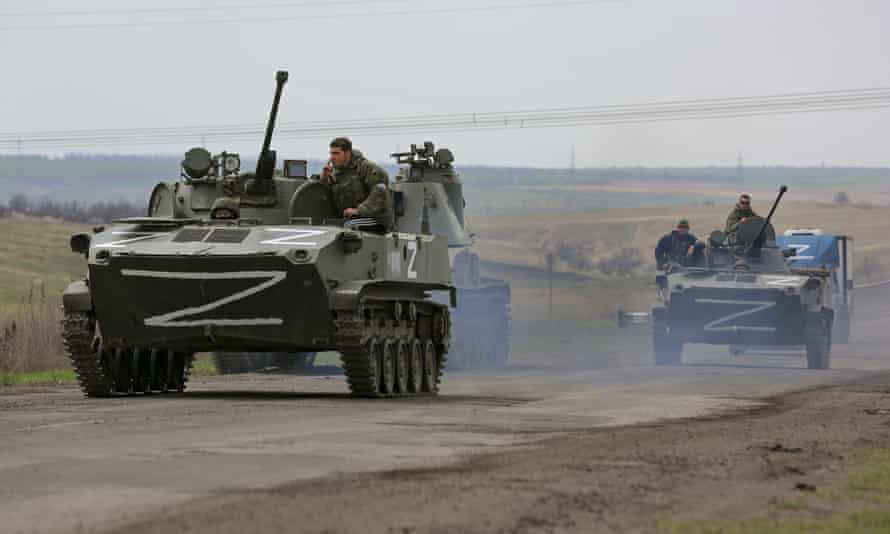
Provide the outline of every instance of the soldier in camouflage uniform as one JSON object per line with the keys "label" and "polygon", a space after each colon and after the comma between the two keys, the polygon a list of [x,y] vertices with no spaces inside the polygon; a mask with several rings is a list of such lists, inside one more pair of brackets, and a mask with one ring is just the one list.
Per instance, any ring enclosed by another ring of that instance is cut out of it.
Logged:
{"label": "soldier in camouflage uniform", "polygon": [[361,152],[353,149],[351,141],[346,138],[336,138],[330,142],[330,163],[323,170],[321,181],[332,188],[334,204],[339,214],[346,219],[361,217],[374,219],[385,228],[389,228],[391,224],[390,204],[388,185],[389,180],[386,172],[376,164],[364,158]]}
{"label": "soldier in camouflage uniform", "polygon": [[748,218],[758,216],[753,210],[751,206],[751,197],[747,194],[742,194],[734,208],[727,217],[724,232],[731,242],[733,240],[738,229],[739,224],[745,222]]}

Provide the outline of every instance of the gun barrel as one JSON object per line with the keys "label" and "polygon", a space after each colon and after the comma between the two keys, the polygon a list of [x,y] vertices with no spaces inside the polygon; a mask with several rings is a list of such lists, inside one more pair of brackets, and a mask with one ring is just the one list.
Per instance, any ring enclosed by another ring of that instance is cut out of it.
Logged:
{"label": "gun barrel", "polygon": [[276,89],[262,147],[257,165],[257,174],[260,174],[260,168],[265,154],[269,151],[272,137],[274,130],[278,112],[280,100],[284,84],[288,81],[288,71],[277,71],[276,76]]}
{"label": "gun barrel", "polygon": [[749,247],[749,249],[761,238],[769,225],[774,214],[781,200],[789,188],[785,185],[781,185],[779,191],[779,192],[774,202],[755,239]]}

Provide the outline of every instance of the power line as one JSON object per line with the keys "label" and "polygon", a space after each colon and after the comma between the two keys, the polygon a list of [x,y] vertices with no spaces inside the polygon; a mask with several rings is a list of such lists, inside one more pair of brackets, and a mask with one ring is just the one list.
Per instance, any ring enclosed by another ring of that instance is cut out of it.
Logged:
{"label": "power line", "polygon": [[538,9],[593,5],[617,0],[554,0],[536,2],[459,7],[351,12],[293,15],[286,15],[274,17],[253,17],[197,19],[185,20],[177,19],[171,20],[104,23],[83,23],[40,25],[22,25],[0,26],[0,32],[48,30],[107,29],[164,26],[183,26],[217,24],[241,24],[267,22],[279,22],[305,20],[319,20],[365,18],[378,18],[396,16],[429,15],[492,12],[511,10]]}
{"label": "power line", "polygon": [[279,2],[255,4],[226,4],[209,7],[203,6],[155,7],[149,8],[86,10],[14,12],[0,13],[0,19],[11,17],[19,18],[32,17],[68,17],[91,16],[127,15],[156,14],[177,14],[191,12],[198,12],[203,13],[236,10],[290,9],[312,7],[337,7],[347,5],[366,5],[396,3],[405,3],[411,0],[338,0],[334,2],[321,0],[310,0],[301,2]]}
{"label": "power line", "polygon": [[[627,104],[617,104],[552,108],[531,108],[500,112],[482,112],[414,115],[353,119],[326,120],[280,123],[280,127],[296,126],[307,128],[328,127],[337,128],[367,125],[380,126],[419,122],[429,124],[459,120],[470,120],[474,123],[484,123],[496,120],[530,117],[541,114],[618,113],[643,111],[662,112],[715,110],[787,105],[837,103],[883,100],[890,96],[890,86],[868,88],[787,93],[774,93],[765,95],[655,101]],[[23,131],[4,134],[0,133],[0,143],[19,136],[35,139],[45,137],[57,137],[91,135],[119,136],[124,135],[167,135],[180,134],[192,136],[246,130],[252,133],[257,131],[257,123],[240,123],[197,126],[188,126],[37,131]]]}
{"label": "power line", "polygon": [[[879,109],[890,107],[890,87],[852,90],[830,91],[749,97],[671,101],[604,106],[540,109],[517,111],[406,116],[373,119],[318,121],[299,123],[281,123],[276,133],[277,139],[310,139],[342,134],[367,136],[418,132],[431,133],[627,124],[754,117],[836,111]],[[258,139],[262,132],[261,125],[218,125],[218,126],[129,129],[79,130],[21,133],[0,135],[0,148],[9,148],[20,139],[30,148],[145,145],[170,145],[209,137],[219,142],[247,139]]]}

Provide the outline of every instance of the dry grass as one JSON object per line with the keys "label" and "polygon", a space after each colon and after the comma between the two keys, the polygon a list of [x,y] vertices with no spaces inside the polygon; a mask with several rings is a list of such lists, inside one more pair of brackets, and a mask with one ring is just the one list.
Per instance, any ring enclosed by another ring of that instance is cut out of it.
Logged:
{"label": "dry grass", "polygon": [[6,305],[0,309],[0,372],[13,373],[40,371],[55,369],[67,369],[69,366],[61,340],[61,310],[57,295],[47,296],[42,285],[34,285],[28,298],[23,303]]}

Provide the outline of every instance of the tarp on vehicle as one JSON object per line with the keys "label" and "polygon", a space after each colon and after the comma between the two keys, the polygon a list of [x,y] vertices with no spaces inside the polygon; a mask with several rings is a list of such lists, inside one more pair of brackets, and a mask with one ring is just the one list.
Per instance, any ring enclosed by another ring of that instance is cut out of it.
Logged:
{"label": "tarp on vehicle", "polygon": [[838,236],[832,235],[793,235],[787,236],[783,235],[776,238],[777,247],[794,249],[796,254],[788,260],[793,267],[803,268],[836,267],[840,262],[838,240]]}

